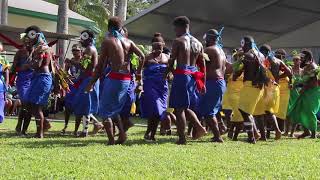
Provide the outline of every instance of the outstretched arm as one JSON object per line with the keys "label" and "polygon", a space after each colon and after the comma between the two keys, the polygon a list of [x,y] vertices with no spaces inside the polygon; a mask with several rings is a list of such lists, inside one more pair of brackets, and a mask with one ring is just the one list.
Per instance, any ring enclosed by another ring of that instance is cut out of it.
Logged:
{"label": "outstretched arm", "polygon": [[226,69],[225,74],[229,74],[233,73],[232,63],[228,62],[226,62]]}
{"label": "outstretched arm", "polygon": [[136,73],[136,77],[139,82],[141,79],[142,71],[143,65],[144,67],[145,56],[141,50],[136,46],[134,42],[131,41],[131,48],[132,52],[136,54],[139,58],[139,65]]}
{"label": "outstretched arm", "polygon": [[204,74],[204,82],[206,82],[206,62],[204,61],[206,61],[203,55],[203,54],[205,50],[202,48],[201,53],[198,58],[199,58],[200,62],[201,60],[201,66],[204,68],[202,70]]}
{"label": "outstretched arm", "polygon": [[20,51],[16,52],[16,53],[14,57],[12,68],[12,73],[15,73],[16,71],[18,60],[18,56],[19,58]]}
{"label": "outstretched arm", "polygon": [[92,60],[93,71],[95,71],[96,68],[98,64],[99,59],[98,61],[98,54],[96,48],[92,47],[91,47],[90,51],[91,50],[92,57],[91,61]]}
{"label": "outstretched arm", "polygon": [[281,69],[285,72],[283,73],[279,76],[279,79],[286,78],[284,77],[289,77],[290,81],[292,78],[292,72],[288,66],[286,66],[284,62],[281,61],[280,64],[280,69]]}
{"label": "outstretched arm", "polygon": [[8,89],[9,86],[9,76],[10,72],[9,68],[6,68],[5,71],[5,84]]}
{"label": "outstretched arm", "polygon": [[168,74],[173,71],[175,60],[177,59],[178,55],[178,46],[179,48],[178,42],[179,41],[175,40],[172,45],[172,49],[169,61],[168,62],[168,66],[167,70],[165,74],[165,78],[167,78]]}

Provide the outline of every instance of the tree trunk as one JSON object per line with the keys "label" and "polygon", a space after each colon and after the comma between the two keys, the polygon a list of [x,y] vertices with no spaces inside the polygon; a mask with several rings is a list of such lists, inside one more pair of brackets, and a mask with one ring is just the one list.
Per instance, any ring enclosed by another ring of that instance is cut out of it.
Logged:
{"label": "tree trunk", "polygon": [[75,0],[69,0],[69,9],[73,11],[76,11],[76,7],[75,9],[76,6],[76,4]]}
{"label": "tree trunk", "polygon": [[[66,34],[68,33],[68,7],[69,3],[68,0],[59,0],[58,16],[57,27],[57,33],[61,33]],[[59,64],[62,68],[64,65],[64,55],[66,52],[66,41],[64,40],[59,40],[57,44],[56,52],[59,56]]]}
{"label": "tree trunk", "polygon": [[109,0],[109,6],[110,16],[115,16],[115,0]]}
{"label": "tree trunk", "polygon": [[118,3],[118,15],[116,16],[120,17],[124,22],[126,20],[127,6],[127,0],[119,0]]}
{"label": "tree trunk", "polygon": [[7,25],[8,23],[8,0],[1,0],[1,11],[0,9],[1,13],[1,24],[3,25]]}

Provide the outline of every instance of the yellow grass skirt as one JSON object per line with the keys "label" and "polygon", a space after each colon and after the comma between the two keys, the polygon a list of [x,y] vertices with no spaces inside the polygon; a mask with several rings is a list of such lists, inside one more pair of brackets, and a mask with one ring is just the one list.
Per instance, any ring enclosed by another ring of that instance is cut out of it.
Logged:
{"label": "yellow grass skirt", "polygon": [[229,109],[233,111],[233,115],[231,121],[234,122],[242,122],[243,120],[242,116],[239,110],[238,111],[239,106],[240,92],[243,86],[243,80],[242,78],[238,78],[236,81],[232,81],[232,79],[230,78],[227,85],[227,89],[223,97],[222,105],[223,109]]}
{"label": "yellow grass skirt", "polygon": [[287,79],[282,79],[279,81],[280,91],[280,104],[278,113],[276,113],[276,116],[281,119],[285,120],[287,116],[288,105],[289,103],[290,95],[290,91],[288,81],[290,81],[286,78]]}
{"label": "yellow grass skirt", "polygon": [[239,105],[239,109],[240,109],[245,112],[252,115],[254,112],[259,101],[263,96],[263,94],[264,90],[253,86],[251,81],[246,81],[245,80],[244,85],[240,92]]}

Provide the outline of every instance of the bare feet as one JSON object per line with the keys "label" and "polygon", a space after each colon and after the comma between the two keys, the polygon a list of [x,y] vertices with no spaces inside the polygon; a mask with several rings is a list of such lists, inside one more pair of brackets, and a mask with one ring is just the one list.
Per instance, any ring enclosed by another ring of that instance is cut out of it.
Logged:
{"label": "bare feet", "polygon": [[198,128],[195,133],[193,137],[191,138],[195,140],[200,138],[207,134],[207,132],[204,127],[203,128],[202,126]]}
{"label": "bare feet", "polygon": [[282,134],[280,130],[279,132],[276,132],[275,135],[275,140],[277,140],[281,139]]}
{"label": "bare feet", "polygon": [[223,123],[219,123],[219,130],[221,135],[225,134],[227,132],[227,128]]}
{"label": "bare feet", "polygon": [[17,127],[15,129],[15,130],[18,135],[21,133],[21,126],[20,129]]}
{"label": "bare feet", "polygon": [[119,137],[117,141],[116,140],[115,144],[123,144],[127,139],[127,135],[125,134],[123,135],[119,135]]}
{"label": "bare feet", "polygon": [[247,142],[252,144],[256,144],[256,140],[253,138],[249,138],[248,137]]}
{"label": "bare feet", "polygon": [[155,138],[150,136],[151,135],[145,134],[144,136],[144,140],[147,142],[152,142],[156,141]]}
{"label": "bare feet", "polygon": [[115,145],[115,141],[113,140],[109,140],[107,144],[108,146]]}
{"label": "bare feet", "polygon": [[311,135],[310,132],[305,132],[297,136],[297,139],[302,139],[306,137]]}
{"label": "bare feet", "polygon": [[67,127],[65,127],[61,130],[60,135],[65,135],[66,133],[66,131]]}
{"label": "bare feet", "polygon": [[81,132],[79,136],[77,137],[84,138],[88,136],[88,132]]}
{"label": "bare feet", "polygon": [[94,123],[94,128],[92,133],[94,134],[92,135],[95,135],[104,127],[103,124],[99,123],[95,124]]}
{"label": "bare feet", "polygon": [[26,132],[21,132],[20,135],[20,137],[27,137],[28,135],[27,136]]}
{"label": "bare feet", "polygon": [[144,136],[144,140],[149,140],[150,139],[150,135],[146,134]]}
{"label": "bare feet", "polygon": [[166,134],[166,130],[162,128],[160,130],[160,134],[161,136],[165,136]]}
{"label": "bare feet", "polygon": [[259,133],[254,133],[255,140],[257,141],[261,138],[261,134]]}
{"label": "bare feet", "polygon": [[267,141],[267,138],[265,136],[264,138],[260,138],[259,141]]}
{"label": "bare feet", "polygon": [[179,140],[175,143],[178,145],[186,145],[186,139],[184,138],[179,138]]}
{"label": "bare feet", "polygon": [[46,132],[48,132],[49,128],[50,130],[51,128],[52,127],[50,122],[46,120],[44,122],[44,127],[43,131]]}
{"label": "bare feet", "polygon": [[212,138],[211,142],[223,143],[224,142],[222,138],[220,137],[218,138]]}
{"label": "bare feet", "polygon": [[314,131],[312,131],[311,136],[312,139],[316,139],[317,137],[316,132]]}
{"label": "bare feet", "polygon": [[271,131],[269,130],[267,130],[266,137],[267,139],[271,139],[270,138]]}
{"label": "bare feet", "polygon": [[228,136],[227,134],[228,138],[232,139],[233,137],[233,132],[234,131],[230,130],[228,132]]}
{"label": "bare feet", "polygon": [[172,135],[172,131],[171,130],[167,130],[166,133],[166,135],[171,136]]}
{"label": "bare feet", "polygon": [[34,136],[34,138],[39,138],[40,139],[44,138],[43,134],[39,133],[36,133]]}

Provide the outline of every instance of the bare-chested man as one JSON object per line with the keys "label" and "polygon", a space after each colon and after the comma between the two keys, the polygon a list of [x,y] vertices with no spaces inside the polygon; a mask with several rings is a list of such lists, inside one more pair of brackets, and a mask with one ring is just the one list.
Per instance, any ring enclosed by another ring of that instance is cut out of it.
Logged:
{"label": "bare-chested man", "polygon": [[313,53],[309,50],[303,50],[301,53],[301,66],[303,69],[302,76],[304,76],[303,79],[307,79],[302,83],[303,87],[300,93],[299,97],[294,103],[288,114],[289,118],[295,124],[301,124],[304,129],[304,133],[298,136],[298,138],[304,138],[311,135],[311,138],[316,138],[317,124],[317,118],[316,114],[319,112],[320,106],[320,90],[319,81],[317,77],[319,76],[319,72],[318,67],[315,63],[313,59]]}
{"label": "bare-chested man", "polygon": [[[186,144],[185,132],[186,124],[186,119],[190,120],[193,124],[195,132],[195,136],[192,138],[196,139],[201,137],[206,134],[206,130],[202,126],[199,121],[197,116],[192,109],[195,109],[197,105],[197,100],[196,83],[198,83],[199,91],[205,92],[205,87],[200,87],[201,79],[195,79],[194,76],[197,72],[198,74],[196,65],[197,61],[201,61],[202,68],[206,67],[205,66],[203,58],[203,48],[201,43],[197,39],[190,35],[189,28],[190,21],[186,16],[175,17],[173,24],[175,28],[176,38],[173,42],[172,47],[172,52],[171,57],[169,61],[168,73],[173,71],[174,77],[172,84],[172,88],[170,96],[170,107],[175,109],[175,113],[177,120],[176,122],[179,139],[176,144]],[[175,60],[177,62],[177,66],[175,70],[173,68]],[[203,80],[205,81],[205,71],[203,76],[204,76]]]}
{"label": "bare-chested man", "polygon": [[39,138],[43,138],[44,122],[43,107],[47,105],[49,96],[51,91],[53,78],[50,70],[53,71],[52,62],[52,53],[46,41],[44,36],[39,27],[35,26],[29,26],[25,31],[26,34],[24,38],[26,38],[29,44],[33,49],[29,56],[28,62],[33,70],[34,68],[33,79],[32,77],[30,88],[28,89],[26,101],[28,103],[28,107],[32,112],[36,119],[37,131],[35,137]]}
{"label": "bare-chested man", "polygon": [[[99,65],[98,65],[93,78],[88,85],[86,89],[88,91],[92,90],[92,86],[99,78],[103,73],[106,64],[109,64],[111,68],[111,72],[107,76],[104,81],[104,85],[101,96],[99,108],[99,115],[103,120],[104,127],[108,136],[109,141],[108,145],[120,144],[124,143],[127,138],[127,136],[122,124],[120,116],[121,111],[124,105],[127,98],[127,91],[129,87],[131,79],[129,56],[132,52],[138,55],[140,61],[136,76],[138,80],[141,80],[141,68],[143,65],[144,59],[144,55],[134,43],[128,39],[123,37],[121,33],[122,23],[121,19],[117,17],[113,17],[109,19],[108,26],[108,30],[109,32],[102,44],[101,49],[101,54],[99,58]],[[119,130],[119,139],[115,143],[114,136],[113,125],[113,121],[115,122]]]}
{"label": "bare-chested man", "polygon": [[205,117],[206,122],[212,131],[214,136],[212,139],[213,142],[223,142],[219,131],[218,122],[216,116],[220,109],[222,105],[222,98],[224,93],[226,89],[226,83],[224,79],[225,72],[226,68],[226,56],[223,50],[218,44],[219,39],[220,35],[216,29],[210,29],[205,35],[206,47],[203,51],[209,56],[209,61],[206,62],[206,93],[201,97],[200,104],[200,108],[201,116]]}
{"label": "bare-chested man", "polygon": [[23,43],[23,47],[17,51],[17,52],[14,57],[13,65],[12,69],[12,73],[17,73],[16,85],[18,94],[21,101],[22,105],[21,109],[19,113],[18,122],[16,126],[16,132],[22,136],[26,136],[26,134],[31,118],[31,112],[28,111],[26,106],[27,92],[30,87],[33,74],[33,70],[30,65],[30,63],[28,60],[29,55],[33,51],[33,47],[29,42],[30,39],[26,36],[22,39]]}
{"label": "bare-chested man", "polygon": [[[135,75],[135,71],[138,70],[134,68],[132,64],[133,63],[130,63],[130,68],[132,76],[132,77],[127,93],[127,99],[125,104],[120,114],[121,119],[123,123],[124,130],[127,131],[128,131],[128,129],[134,126],[134,125],[130,118],[130,113],[133,102],[134,104],[135,98],[135,90],[137,85]],[[122,33],[124,37],[124,38],[128,38],[128,31],[124,26],[122,29]],[[127,60],[131,62],[131,61],[132,54],[128,55],[129,59]],[[128,41],[130,41],[129,38]]]}
{"label": "bare-chested man", "polygon": [[240,92],[239,106],[239,110],[243,116],[244,122],[244,128],[248,135],[248,143],[256,143],[256,139],[254,135],[255,122],[253,116],[252,116],[259,101],[263,95],[263,86],[266,81],[266,78],[264,73],[264,68],[262,64],[264,59],[264,55],[257,50],[253,37],[247,36],[242,39],[241,44],[242,49],[244,58],[243,63],[243,67],[242,71],[237,72],[238,77],[244,72],[244,85]]}
{"label": "bare-chested man", "polygon": [[[271,46],[265,44],[260,47],[260,51],[266,58],[264,64],[266,64],[266,70],[270,72],[268,77],[270,80],[268,85],[264,87],[265,92],[264,93],[265,96],[261,99],[259,103],[263,104],[262,105],[260,112],[260,114],[254,114],[259,116],[255,117],[260,130],[262,140],[266,140],[266,135],[265,131],[264,118],[268,121],[270,121],[274,128],[275,132],[275,139],[277,140],[281,138],[281,131],[279,127],[275,113],[277,113],[279,109],[280,97],[280,90],[278,84],[280,79],[286,77],[291,77],[291,72],[289,68],[279,59],[275,57],[271,50]],[[256,108],[256,112],[259,108]]]}
{"label": "bare-chested man", "polygon": [[[90,30],[86,30],[81,33],[80,37],[80,41],[81,45],[85,48],[83,51],[82,57],[80,61],[81,72],[80,75],[74,84],[74,88],[76,88],[76,92],[75,92],[72,105],[74,113],[76,117],[76,121],[75,130],[74,134],[76,135],[82,118],[83,126],[83,130],[80,135],[80,137],[86,137],[88,134],[88,130],[89,122],[91,117],[98,112],[99,98],[99,81],[95,82],[93,90],[89,93],[85,93],[85,89],[93,77],[93,75],[98,63],[98,54],[95,45],[94,46],[95,37],[94,33]],[[102,125],[99,124],[94,117],[95,122],[94,125],[102,129]]]}

